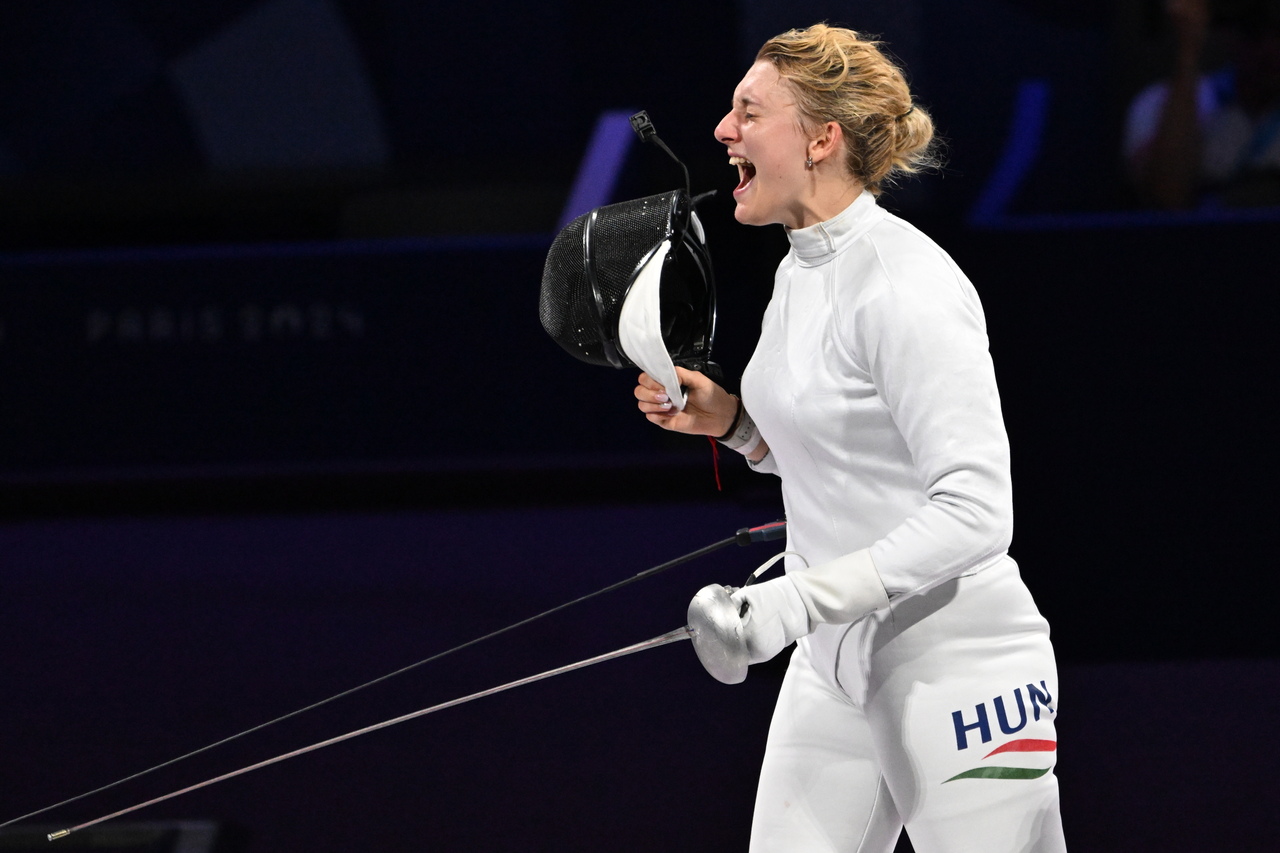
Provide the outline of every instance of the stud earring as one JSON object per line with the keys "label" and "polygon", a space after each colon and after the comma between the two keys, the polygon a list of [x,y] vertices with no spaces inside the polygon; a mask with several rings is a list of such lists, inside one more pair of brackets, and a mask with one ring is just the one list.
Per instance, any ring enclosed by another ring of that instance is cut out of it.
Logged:
{"label": "stud earring", "polygon": [[806,169],[813,169],[814,163],[812,156],[809,156],[806,161]]}

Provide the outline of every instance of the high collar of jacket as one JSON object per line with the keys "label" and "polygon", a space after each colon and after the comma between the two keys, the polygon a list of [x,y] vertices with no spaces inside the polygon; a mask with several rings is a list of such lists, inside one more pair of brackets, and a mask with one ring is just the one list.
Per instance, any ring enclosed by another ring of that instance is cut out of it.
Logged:
{"label": "high collar of jacket", "polygon": [[851,204],[833,218],[814,225],[799,229],[787,229],[786,233],[798,263],[803,266],[818,266],[835,257],[843,248],[863,234],[873,225],[884,217],[885,213],[876,203],[875,196],[864,190]]}

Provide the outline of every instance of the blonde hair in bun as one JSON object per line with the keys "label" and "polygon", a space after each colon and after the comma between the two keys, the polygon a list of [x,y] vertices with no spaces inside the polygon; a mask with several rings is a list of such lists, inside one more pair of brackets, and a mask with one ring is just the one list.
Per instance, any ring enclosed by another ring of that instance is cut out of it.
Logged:
{"label": "blonde hair in bun", "polygon": [[914,101],[902,70],[881,51],[879,42],[846,28],[818,24],[804,29],[794,29],[766,41],[756,59],[772,63],[795,95],[798,110],[808,131],[833,120],[841,126],[845,141],[845,163],[851,175],[875,195],[898,176],[940,167],[932,119],[926,110]]}

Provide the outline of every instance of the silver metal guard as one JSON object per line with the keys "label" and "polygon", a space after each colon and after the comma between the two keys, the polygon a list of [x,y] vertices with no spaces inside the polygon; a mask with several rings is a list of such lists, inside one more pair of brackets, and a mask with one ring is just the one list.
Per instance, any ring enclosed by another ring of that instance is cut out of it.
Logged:
{"label": "silver metal guard", "polygon": [[736,684],[745,680],[749,664],[749,657],[742,624],[728,587],[715,584],[702,588],[694,597],[688,607],[687,622],[696,654],[706,670],[721,683]]}

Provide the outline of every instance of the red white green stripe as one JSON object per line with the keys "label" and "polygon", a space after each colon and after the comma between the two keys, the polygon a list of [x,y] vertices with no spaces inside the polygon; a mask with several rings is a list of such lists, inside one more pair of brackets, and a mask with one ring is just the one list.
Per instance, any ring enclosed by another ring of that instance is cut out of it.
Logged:
{"label": "red white green stripe", "polygon": [[[1029,780],[1038,778],[1049,773],[1052,767],[1040,768],[1028,768],[997,766],[989,766],[970,769],[948,779],[943,783],[963,779],[988,779]],[[1018,739],[1002,745],[988,753],[984,758],[1003,753],[1016,752],[1056,752],[1056,741],[1037,739]]]}

